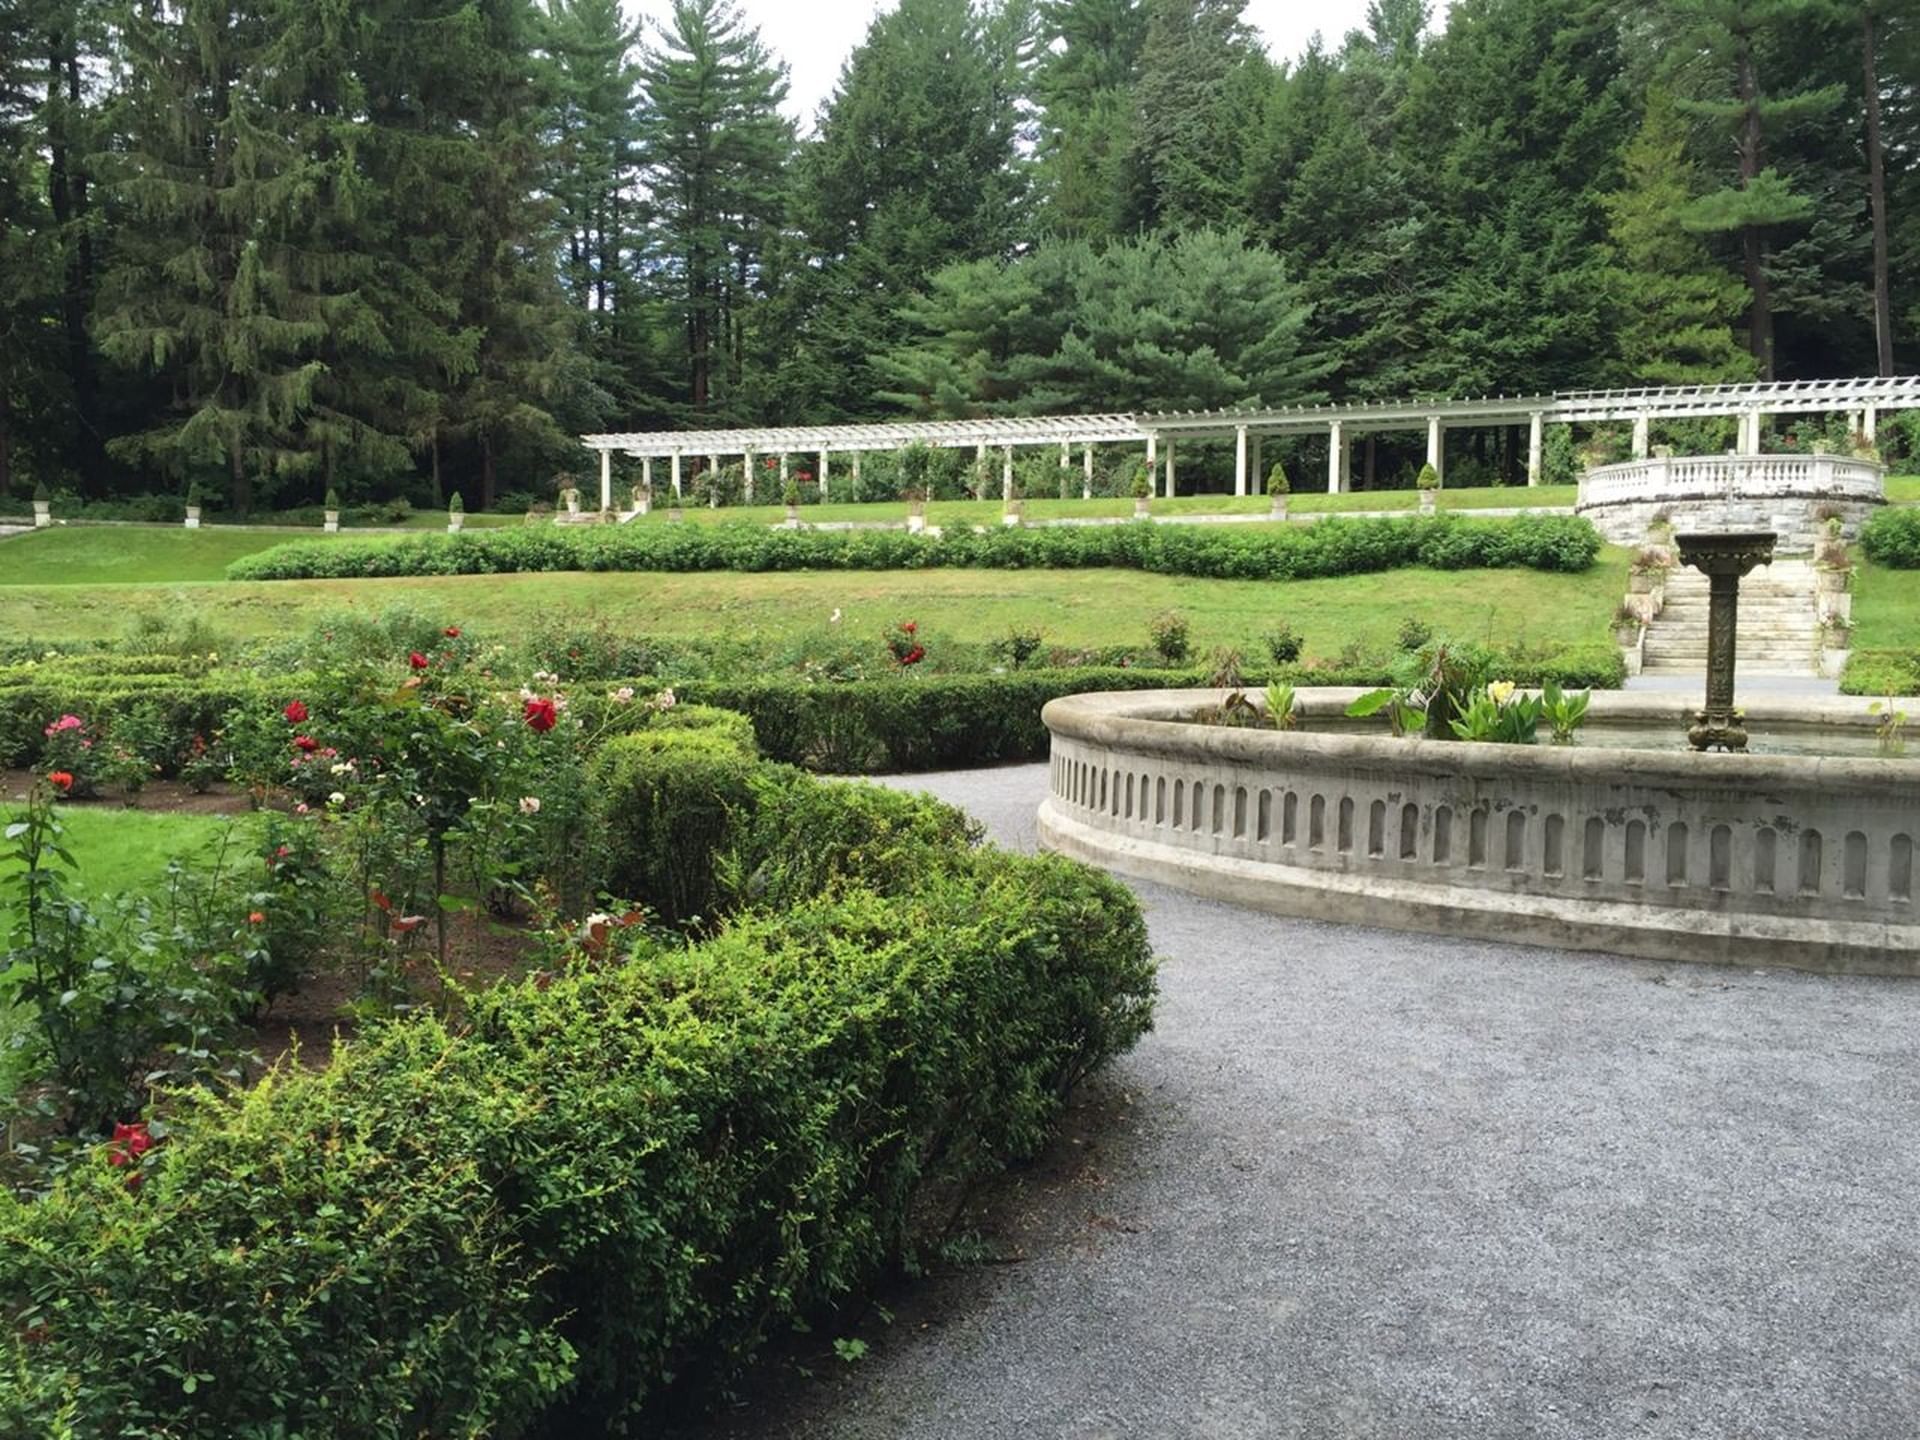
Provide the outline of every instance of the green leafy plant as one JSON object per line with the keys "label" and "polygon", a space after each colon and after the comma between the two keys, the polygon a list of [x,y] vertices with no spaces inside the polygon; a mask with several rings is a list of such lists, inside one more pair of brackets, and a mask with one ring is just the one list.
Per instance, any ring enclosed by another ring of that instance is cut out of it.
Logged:
{"label": "green leafy plant", "polygon": [[1273,662],[1278,665],[1291,665],[1298,661],[1303,648],[1303,639],[1288,622],[1281,621],[1264,638],[1265,646]]}
{"label": "green leafy plant", "polygon": [[1449,722],[1452,732],[1458,739],[1483,743],[1534,744],[1542,711],[1541,699],[1520,693],[1512,682],[1500,681],[1478,687]]}
{"label": "green leafy plant", "polygon": [[1416,477],[1416,488],[1421,491],[1436,491],[1442,486],[1438,471],[1430,462],[1422,466]]}
{"label": "green leafy plant", "polygon": [[1283,463],[1276,461],[1270,469],[1267,478],[1267,492],[1271,495],[1283,496],[1290,493],[1290,481]]}
{"label": "green leafy plant", "polygon": [[448,510],[450,514],[464,514],[464,503],[460,492],[456,491],[451,494],[448,503]]}
{"label": "green leafy plant", "polygon": [[331,511],[339,511],[341,507],[338,491],[331,486],[326,490],[322,508]]}
{"label": "green leafy plant", "polygon": [[1296,691],[1293,685],[1281,682],[1273,682],[1266,687],[1265,715],[1268,725],[1277,730],[1291,730],[1297,727],[1296,702]]}
{"label": "green leafy plant", "polygon": [[1548,680],[1542,688],[1540,699],[1542,718],[1548,723],[1552,744],[1572,744],[1579,728],[1585,721],[1591,701],[1591,690],[1572,693],[1564,691],[1556,681]]}
{"label": "green leafy plant", "polygon": [[1397,639],[1398,648],[1404,652],[1417,652],[1430,643],[1434,633],[1431,625],[1413,616],[1408,616],[1403,619],[1399,628]]}
{"label": "green leafy plant", "polygon": [[1893,697],[1889,696],[1869,704],[1868,713],[1877,717],[1875,732],[1878,749],[1882,755],[1892,757],[1904,754],[1906,749],[1905,732],[1909,717],[1905,709],[1897,705]]}
{"label": "green leafy plant", "polygon": [[1041,649],[1044,642],[1043,632],[1037,628],[1027,627],[1014,627],[994,643],[994,651],[1004,659],[1014,670],[1022,669]]}
{"label": "green leafy plant", "polygon": [[1175,666],[1185,661],[1191,653],[1191,628],[1187,616],[1176,610],[1169,610],[1154,617],[1149,623],[1149,639],[1153,649],[1164,663]]}

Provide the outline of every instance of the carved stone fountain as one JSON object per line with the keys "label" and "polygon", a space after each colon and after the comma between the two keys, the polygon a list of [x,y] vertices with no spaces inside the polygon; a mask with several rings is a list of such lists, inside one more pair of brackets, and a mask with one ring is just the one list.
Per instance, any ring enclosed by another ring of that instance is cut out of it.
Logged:
{"label": "carved stone fountain", "polygon": [[1709,576],[1710,598],[1705,709],[1698,712],[1687,733],[1695,750],[1744,750],[1749,739],[1734,703],[1739,580],[1754,569],[1772,562],[1776,539],[1772,531],[1680,534],[1674,538],[1681,562]]}

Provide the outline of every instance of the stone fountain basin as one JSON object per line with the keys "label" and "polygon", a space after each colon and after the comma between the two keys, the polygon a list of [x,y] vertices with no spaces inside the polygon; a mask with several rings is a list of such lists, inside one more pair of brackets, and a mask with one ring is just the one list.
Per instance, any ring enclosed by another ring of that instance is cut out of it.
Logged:
{"label": "stone fountain basin", "polygon": [[[1914,836],[1920,832],[1920,759],[1880,757],[1867,700],[1762,698],[1744,707],[1759,753],[1695,754],[1685,748],[1684,726],[1698,705],[1669,694],[1595,693],[1582,745],[1503,746],[1392,738],[1381,719],[1356,732],[1343,711],[1360,690],[1327,687],[1296,692],[1303,728],[1291,732],[1199,726],[1189,718],[1225,691],[1096,693],[1052,701],[1043,714],[1052,735],[1049,793],[1038,818],[1042,844],[1122,873],[1286,914],[1664,959],[1890,974],[1920,971],[1920,918],[1914,913]],[[1670,734],[1670,747],[1639,742]]]}

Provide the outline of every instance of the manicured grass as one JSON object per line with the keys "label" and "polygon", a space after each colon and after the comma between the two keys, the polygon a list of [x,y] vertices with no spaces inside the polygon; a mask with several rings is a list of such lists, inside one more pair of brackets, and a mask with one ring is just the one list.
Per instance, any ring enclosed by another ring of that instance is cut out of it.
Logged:
{"label": "manicured grass", "polygon": [[1852,615],[1854,627],[1852,642],[1855,649],[1899,649],[1920,650],[1920,570],[1895,570],[1861,559],[1855,576]]}
{"label": "manicured grass", "polygon": [[[78,863],[74,880],[81,894],[97,897],[136,892],[160,894],[168,864],[176,858],[186,861],[210,859],[225,838],[240,846],[250,845],[247,832],[257,825],[255,817],[214,817],[137,811],[106,802],[76,802],[59,806],[59,818],[66,832],[61,841]],[[20,872],[8,848],[0,853],[0,935],[11,929],[14,919],[5,883]],[[21,806],[0,806],[0,818],[9,823],[21,817]]]}
{"label": "manicured grass", "polygon": [[348,609],[371,614],[404,602],[462,624],[476,635],[518,639],[540,622],[566,620],[614,625],[637,634],[785,638],[824,628],[837,608],[846,633],[870,637],[891,621],[916,618],[930,636],[988,642],[1015,627],[1040,629],[1051,643],[1074,646],[1141,643],[1152,616],[1175,607],[1189,614],[1197,646],[1235,645],[1255,654],[1261,637],[1284,618],[1306,637],[1309,656],[1335,656],[1351,642],[1377,649],[1389,643],[1409,614],[1450,633],[1539,646],[1601,640],[1625,588],[1626,551],[1609,548],[1590,572],[1574,576],[1519,570],[1439,572],[1415,570],[1282,583],[1196,579],[1118,570],[857,572],[749,574],[572,573],[184,585],[0,587],[0,633],[56,642],[119,637],[144,613],[178,624],[197,620],[218,633],[243,638],[308,629],[320,616]]}
{"label": "manicured grass", "polygon": [[[1482,488],[1441,491],[1438,502],[1441,509],[1474,509],[1572,506],[1578,493],[1575,486],[1552,487]],[[1413,510],[1418,506],[1417,490],[1359,492],[1335,495],[1309,489],[1289,496],[1289,509],[1294,514],[1344,513]],[[1032,520],[1127,517],[1135,512],[1132,498],[1076,498],[1036,498],[1026,501],[1026,514]],[[1241,497],[1213,494],[1154,499],[1151,506],[1155,515],[1267,514],[1271,504],[1265,495]],[[901,502],[807,504],[801,511],[806,523],[901,522],[907,507]],[[937,526],[996,524],[1003,512],[1000,500],[931,502],[927,508],[928,523]],[[690,522],[713,523],[744,520],[773,525],[785,519],[783,505],[708,507],[689,503],[683,511]],[[652,513],[629,523],[667,524],[664,495]]]}
{"label": "manicured grass", "polygon": [[1898,504],[1907,504],[1920,503],[1920,476],[1889,476],[1886,481],[1886,494],[1889,501]]}
{"label": "manicured grass", "polygon": [[231,561],[295,538],[331,538],[312,531],[210,527],[191,531],[176,526],[75,526],[60,526],[0,541],[0,585],[89,585],[220,580]]}

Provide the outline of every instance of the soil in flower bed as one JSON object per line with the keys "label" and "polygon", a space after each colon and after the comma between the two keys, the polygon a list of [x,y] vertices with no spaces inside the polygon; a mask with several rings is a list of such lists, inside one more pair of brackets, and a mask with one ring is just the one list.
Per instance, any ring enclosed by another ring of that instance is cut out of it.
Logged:
{"label": "soil in flower bed", "polygon": [[[214,785],[202,794],[180,782],[156,780],[148,784],[131,801],[115,787],[102,787],[98,796],[65,802],[77,808],[98,809],[127,808],[158,813],[217,816],[243,814],[250,810],[250,799],[245,791],[224,783]],[[40,777],[39,771],[18,769],[0,770],[0,804],[24,804],[33,785]]]}

